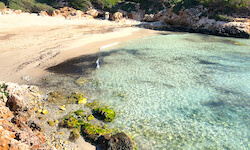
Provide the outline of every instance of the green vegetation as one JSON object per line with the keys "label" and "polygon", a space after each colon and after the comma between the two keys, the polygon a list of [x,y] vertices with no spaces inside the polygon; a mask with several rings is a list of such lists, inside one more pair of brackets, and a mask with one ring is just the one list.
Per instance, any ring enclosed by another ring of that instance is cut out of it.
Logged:
{"label": "green vegetation", "polygon": [[94,120],[92,119],[96,119],[95,118],[92,114],[88,116],[87,119],[89,121]]}
{"label": "green vegetation", "polygon": [[96,100],[91,103],[88,103],[84,106],[90,107],[88,108],[94,109],[98,107],[100,107],[101,103],[100,101]]}
{"label": "green vegetation", "polygon": [[1,2],[0,3],[0,10],[4,8],[5,7],[5,3]]}
{"label": "green vegetation", "polygon": [[114,118],[115,120],[116,115],[115,111],[111,109],[110,109],[106,106],[102,107],[101,107],[94,109],[95,115],[99,116],[100,118],[106,122],[112,122],[113,120]]}
{"label": "green vegetation", "polygon": [[172,0],[172,5],[175,5],[175,9],[178,10],[179,10],[184,6],[185,8],[189,8],[193,7],[197,5],[203,5],[208,8],[213,12],[221,13],[230,15],[233,13],[238,13],[236,12],[244,13],[244,12],[248,13],[249,10],[250,12],[250,1],[248,0]]}
{"label": "green vegetation", "polygon": [[[118,10],[119,8],[126,11],[130,12],[136,10],[136,3],[140,3],[140,8],[144,10],[147,13],[156,13],[161,10],[172,7],[174,7],[175,12],[177,12],[183,7],[187,8],[191,8],[198,5],[203,5],[209,8],[212,13],[211,15],[214,18],[218,17],[217,13],[218,14],[232,15],[232,13],[244,14],[249,16],[250,6],[250,0],[68,0],[70,7],[81,10],[85,11],[91,7],[95,8],[109,11],[114,12]],[[0,9],[6,5],[10,8],[15,9],[20,9],[24,11],[33,12],[38,12],[44,10],[48,12],[52,12],[56,8],[60,7],[57,0],[0,0]]]}
{"label": "green vegetation", "polygon": [[97,135],[104,135],[109,133],[111,132],[105,129],[100,126],[96,125],[93,125],[89,123],[84,123],[82,127],[82,132],[89,135],[94,135],[92,134]]}
{"label": "green vegetation", "polygon": [[82,124],[83,126],[84,122],[84,121],[76,119],[75,117],[71,116],[67,118],[66,118],[61,122],[59,124],[60,127],[71,128],[77,128],[81,127]]}
{"label": "green vegetation", "polygon": [[[5,97],[9,98],[8,97],[8,93],[5,93],[4,90],[6,87],[6,86],[4,82],[0,88],[1,99],[5,98],[2,96],[5,95]],[[2,92],[2,90],[3,90],[3,91]],[[2,93],[2,94],[1,95],[1,93]]]}
{"label": "green vegetation", "polygon": [[84,99],[84,94],[76,92],[72,93],[68,98],[68,102],[72,103],[85,104],[87,101],[85,97]]}
{"label": "green vegetation", "polygon": [[86,115],[83,110],[78,110],[73,113],[78,116],[83,118],[87,116]]}
{"label": "green vegetation", "polygon": [[230,16],[224,15],[217,15],[215,18],[216,20],[221,21],[228,21],[229,22],[234,20],[234,18]]}
{"label": "green vegetation", "polygon": [[74,130],[70,133],[69,140],[73,142],[77,140],[80,136],[79,132],[77,131],[79,130]]}
{"label": "green vegetation", "polygon": [[9,8],[14,9],[19,9],[23,11],[31,12],[35,12],[36,13],[41,11],[42,10],[49,12],[51,12],[55,9],[54,8],[46,4],[37,2],[36,0],[7,0],[6,3]]}

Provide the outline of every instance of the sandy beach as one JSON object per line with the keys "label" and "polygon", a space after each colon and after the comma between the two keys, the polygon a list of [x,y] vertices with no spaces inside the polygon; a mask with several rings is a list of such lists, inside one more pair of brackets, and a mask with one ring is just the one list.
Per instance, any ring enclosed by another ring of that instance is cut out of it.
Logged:
{"label": "sandy beach", "polygon": [[25,13],[17,15],[6,15],[0,16],[0,64],[1,68],[0,75],[0,79],[7,82],[28,83],[21,78],[26,77],[31,77],[33,82],[46,73],[45,69],[49,67],[60,63],[68,59],[83,55],[94,53],[98,51],[100,47],[114,43],[150,36],[158,35],[163,32],[146,29],[131,27],[131,25],[139,24],[139,22],[133,21],[127,21],[124,23],[118,23],[104,20],[88,19],[83,19],[67,20],[62,17],[47,17],[37,16],[37,14],[30,14]]}

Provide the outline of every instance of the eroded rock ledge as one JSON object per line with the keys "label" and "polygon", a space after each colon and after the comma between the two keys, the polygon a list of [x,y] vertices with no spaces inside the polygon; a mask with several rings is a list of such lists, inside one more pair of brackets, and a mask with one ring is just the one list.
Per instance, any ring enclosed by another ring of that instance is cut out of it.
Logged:
{"label": "eroded rock ledge", "polygon": [[36,100],[40,98],[40,94],[37,92],[39,91],[37,87],[33,86],[24,85],[20,86],[14,83],[7,83],[0,81],[0,149],[29,149],[48,148],[44,145],[45,139],[41,132],[41,128],[34,122],[30,118]]}
{"label": "eroded rock ledge", "polygon": [[[250,38],[250,19],[244,18],[234,18],[233,20],[227,21],[217,21],[214,19],[210,19],[206,16],[208,9],[203,7],[202,5],[201,5],[194,8],[186,9],[181,9],[178,13],[174,13],[172,8],[161,11],[159,13],[155,14],[146,14],[143,20],[148,22],[159,21],[162,23],[161,28],[164,29],[164,28],[171,29],[177,29],[186,31],[197,32],[216,35],[235,37],[244,38]],[[148,27],[150,27],[150,24],[143,24],[143,26]],[[153,23],[152,25],[152,29],[154,27]],[[159,26],[156,27],[159,28]]]}

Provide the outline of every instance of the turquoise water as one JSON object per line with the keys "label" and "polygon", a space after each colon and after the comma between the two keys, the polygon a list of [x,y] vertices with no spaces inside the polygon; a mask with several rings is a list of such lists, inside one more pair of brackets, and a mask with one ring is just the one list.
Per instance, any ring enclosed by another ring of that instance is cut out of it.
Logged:
{"label": "turquoise water", "polygon": [[174,34],[147,38],[123,43],[120,47],[111,49],[106,53],[100,56],[100,68],[94,72],[93,78],[101,83],[98,88],[98,97],[107,104],[114,106],[116,110],[120,112],[119,116],[112,125],[130,134],[136,141],[138,149],[245,149],[249,149],[250,109],[250,40],[235,39],[195,34]]}
{"label": "turquoise water", "polygon": [[186,149],[184,150],[203,149],[249,150],[250,144],[250,91],[250,40],[220,37],[195,34],[170,34],[131,41],[123,43],[106,51],[99,54],[100,65],[99,69],[95,69],[88,77],[95,81],[78,88],[84,88],[88,93],[90,99],[99,99],[105,104],[113,106],[118,113],[118,116],[113,123],[109,123],[110,127],[115,127],[130,134],[136,142],[137,149],[142,150]]}

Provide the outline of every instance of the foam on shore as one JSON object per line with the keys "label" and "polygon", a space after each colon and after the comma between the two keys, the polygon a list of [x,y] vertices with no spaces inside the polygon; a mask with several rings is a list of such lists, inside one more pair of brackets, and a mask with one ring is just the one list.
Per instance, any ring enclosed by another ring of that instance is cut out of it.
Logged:
{"label": "foam on shore", "polygon": [[100,50],[114,46],[118,44],[119,44],[119,42],[115,42],[115,43],[110,44],[100,47],[99,50]]}

